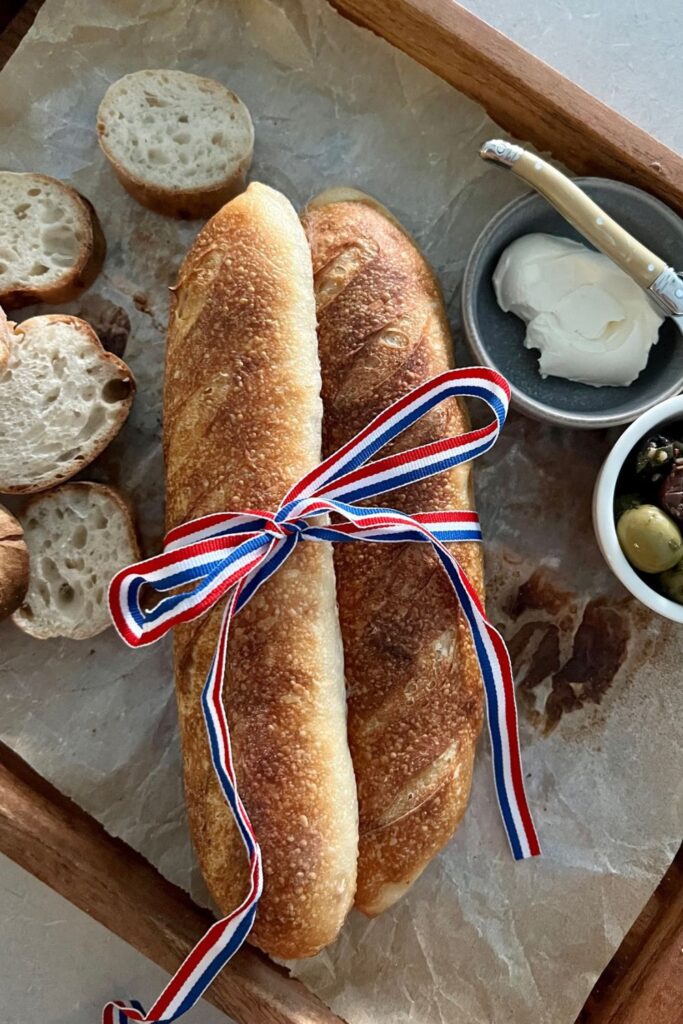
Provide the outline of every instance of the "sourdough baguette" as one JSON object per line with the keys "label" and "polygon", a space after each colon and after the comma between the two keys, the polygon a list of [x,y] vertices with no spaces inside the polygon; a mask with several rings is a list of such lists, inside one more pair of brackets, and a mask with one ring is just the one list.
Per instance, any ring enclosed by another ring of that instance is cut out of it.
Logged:
{"label": "sourdough baguette", "polygon": [[[455,831],[468,801],[476,741],[482,724],[482,694],[480,676],[469,631],[445,575],[425,544],[388,545],[338,545],[335,563],[349,702],[349,738],[358,788],[360,823],[357,907],[370,916],[379,913],[400,897]],[[318,312],[324,412],[324,455],[338,448],[386,406],[423,381],[453,365],[452,343],[440,292],[432,272],[408,235],[379,203],[354,190],[333,189],[311,202],[302,219],[312,251]],[[381,497],[375,501],[407,512],[472,507],[473,495],[467,465]],[[468,425],[466,411],[457,401],[442,404],[396,441],[394,452],[464,431]],[[483,566],[477,545],[457,545],[457,555],[481,595]]]}
{"label": "sourdough baguette", "polygon": [[[300,223],[288,200],[270,188],[255,184],[221,210],[201,231],[180,271],[169,325],[165,394],[165,445],[168,527],[216,510],[275,509],[291,484],[320,460],[322,410],[310,255]],[[225,691],[239,790],[263,850],[265,887],[251,939],[267,952],[286,958],[309,956],[334,939],[353,900],[357,854],[357,808],[353,772],[347,744],[342,652],[336,608],[332,553],[328,545],[302,544],[235,619],[230,638]],[[216,643],[222,606],[199,620],[176,629],[174,646],[177,692],[183,743],[186,796],[194,841],[209,889],[223,912],[233,909],[247,893],[245,852],[213,774],[199,699]]]}

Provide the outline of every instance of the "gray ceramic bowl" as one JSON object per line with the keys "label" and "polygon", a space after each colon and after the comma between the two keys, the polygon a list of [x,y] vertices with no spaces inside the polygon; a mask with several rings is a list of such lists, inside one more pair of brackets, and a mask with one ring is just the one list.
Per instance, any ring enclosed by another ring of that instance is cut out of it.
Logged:
{"label": "gray ceramic bowl", "polygon": [[[651,350],[647,366],[631,386],[597,388],[554,377],[542,378],[537,370],[538,352],[524,348],[525,323],[513,314],[503,312],[497,304],[491,278],[504,248],[517,237],[537,231],[587,242],[536,192],[511,202],[495,215],[478,238],[470,254],[463,281],[462,301],[464,332],[478,362],[500,371],[510,381],[513,406],[530,416],[570,427],[599,428],[631,422],[653,405],[683,391],[683,335],[669,318],[661,326],[658,344]],[[683,268],[683,221],[659,200],[632,186],[605,178],[575,178],[576,183],[634,236],[676,268]]]}

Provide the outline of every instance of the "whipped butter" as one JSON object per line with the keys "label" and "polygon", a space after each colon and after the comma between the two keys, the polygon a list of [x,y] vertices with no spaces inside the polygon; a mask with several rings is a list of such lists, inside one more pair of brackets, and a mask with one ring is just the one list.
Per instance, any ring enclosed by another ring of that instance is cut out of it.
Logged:
{"label": "whipped butter", "polygon": [[525,347],[541,351],[538,366],[541,377],[556,376],[595,386],[625,386],[633,382],[646,365],[650,349],[657,341],[662,318],[641,288],[606,256],[570,239],[536,233],[520,237],[508,246],[501,256],[493,276],[495,294],[501,309],[515,313],[527,323]]}

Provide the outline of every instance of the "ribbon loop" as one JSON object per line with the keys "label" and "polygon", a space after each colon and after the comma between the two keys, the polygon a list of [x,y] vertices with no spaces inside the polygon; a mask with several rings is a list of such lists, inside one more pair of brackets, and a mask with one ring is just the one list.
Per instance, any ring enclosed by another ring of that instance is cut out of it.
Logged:
{"label": "ribbon loop", "polygon": [[[358,506],[358,502],[443,472],[477,457],[492,448],[504,423],[509,401],[509,388],[503,376],[484,367],[447,371],[418,387],[386,409],[351,440],[289,489],[276,513],[253,510],[214,513],[184,524],[168,532],[163,553],[120,571],[110,584],[109,601],[113,622],[124,641],[134,647],[154,642],[176,625],[198,617],[229,594],[212,664],[201,698],[213,764],[224,796],[239,828],[249,863],[250,891],[240,907],[213,926],[184,963],[146,1016],[138,1005],[107,1004],[103,1024],[143,1021],[152,1024],[173,1021],[193,1006],[223,966],[246,939],[254,919],[263,884],[260,849],[237,789],[222,691],[227,659],[229,630],[232,619],[289,556],[300,541],[400,543],[431,543],[469,625],[483,678],[496,791],[505,830],[515,859],[537,856],[540,848],[524,791],[512,671],[504,640],[488,620],[476,591],[447,544],[482,541],[478,515],[471,510],[427,511],[411,515],[386,507]],[[487,402],[495,419],[484,427],[371,461],[378,452],[445,399],[470,396]],[[142,607],[143,586],[148,585],[163,595],[153,607]]]}
{"label": "ribbon loop", "polygon": [[[305,497],[331,492],[348,500],[361,500],[353,491],[353,485],[362,482],[368,487],[371,479],[376,489],[361,496],[366,497],[403,485],[396,467],[410,468],[414,472],[413,481],[441,472],[484,453],[494,444],[506,418],[510,394],[508,382],[496,371],[482,367],[448,370],[419,386],[384,410],[353,438],[292,487],[283,500],[282,506],[289,515],[290,504]],[[428,445],[374,462],[371,467],[365,466],[378,452],[444,400],[456,397],[478,398],[490,405],[496,421],[486,427],[435,443],[438,448]],[[433,454],[442,455],[440,459],[434,461]]]}

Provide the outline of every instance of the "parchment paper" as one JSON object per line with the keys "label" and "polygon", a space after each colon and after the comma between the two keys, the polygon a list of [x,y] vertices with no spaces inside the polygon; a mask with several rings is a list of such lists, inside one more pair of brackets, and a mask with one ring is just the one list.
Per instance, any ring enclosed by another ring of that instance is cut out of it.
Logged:
{"label": "parchment paper", "polygon": [[[480,745],[471,806],[456,838],[394,910],[371,922],[353,913],[335,946],[295,970],[351,1024],[382,1022],[569,1024],[675,852],[680,838],[681,632],[640,610],[604,568],[592,536],[588,506],[595,473],[610,444],[610,435],[563,432],[513,416],[497,448],[477,468],[477,491],[486,534],[490,611],[511,644],[517,669],[527,783],[546,857],[516,866],[508,855],[492,788],[486,739]],[[67,308],[90,318],[108,343],[120,344],[131,324],[126,354],[140,388],[131,419],[114,445],[84,476],[117,482],[135,499],[146,552],[158,550],[162,529],[162,468],[159,442],[163,341],[168,287],[198,224],[184,225],[146,212],[123,192],[98,149],[94,132],[96,108],[109,82],[142,67],[176,67],[218,78],[240,94],[254,115],[257,142],[253,176],[283,190],[298,207],[323,187],[343,182],[368,190],[387,204],[417,237],[440,275],[457,333],[459,280],[471,243],[492,213],[516,193],[515,181],[478,160],[478,145],[498,131],[481,109],[383,42],[342,19],[319,0],[245,0],[233,4],[209,0],[47,0],[30,34],[0,76],[0,159],[6,169],[43,171],[69,180],[95,203],[110,245],[105,270],[87,297]],[[131,653],[109,632],[89,642],[34,642],[6,623],[0,627],[2,666],[0,701],[3,737],[50,779],[155,863],[166,876],[205,899],[188,838],[183,803],[169,645]]]}

